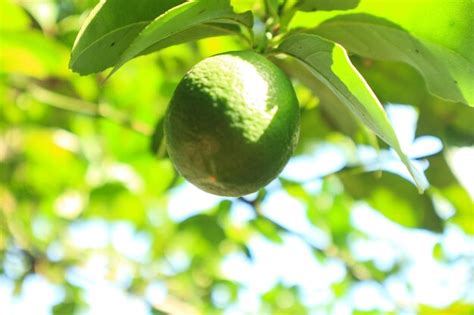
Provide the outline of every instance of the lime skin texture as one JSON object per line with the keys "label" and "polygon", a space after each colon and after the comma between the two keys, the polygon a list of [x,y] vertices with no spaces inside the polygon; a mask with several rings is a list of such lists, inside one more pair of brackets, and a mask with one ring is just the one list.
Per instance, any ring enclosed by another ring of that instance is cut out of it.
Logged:
{"label": "lime skin texture", "polygon": [[257,191],[278,176],[290,158],[298,141],[300,112],[297,97],[290,81],[280,68],[261,55],[251,51],[237,51],[212,56],[198,63],[188,71],[177,86],[166,113],[164,125],[165,136],[169,157],[180,174],[193,184],[206,192],[223,196],[241,196]]}

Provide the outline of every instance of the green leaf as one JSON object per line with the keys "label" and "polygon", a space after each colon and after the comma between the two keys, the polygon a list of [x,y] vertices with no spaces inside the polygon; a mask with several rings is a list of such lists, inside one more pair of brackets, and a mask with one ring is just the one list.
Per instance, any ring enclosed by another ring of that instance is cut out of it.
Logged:
{"label": "green leaf", "polygon": [[[367,13],[390,21],[398,25],[414,36],[448,48],[453,51],[462,56],[472,63],[474,60],[474,32],[471,31],[474,27],[474,20],[471,13],[474,12],[474,2],[470,0],[457,0],[453,1],[439,0],[401,0],[397,1],[389,0],[361,0],[359,5],[349,13]],[[313,28],[325,21],[336,16],[340,12],[321,12],[313,13],[299,12],[293,20],[291,28]],[[420,17],[429,16],[429,19],[425,19],[420,24]]]}
{"label": "green leaf", "polygon": [[242,243],[243,244],[239,244],[239,246],[240,248],[248,259],[249,261],[253,261],[254,258],[252,253],[250,249],[247,245]]}
{"label": "green leaf", "polygon": [[[320,102],[318,104],[321,115],[330,126],[355,139],[360,132],[362,124],[354,115],[331,90],[313,75],[310,70],[300,63],[293,60],[288,59],[284,60],[276,60],[277,64],[290,76],[298,80],[312,91],[318,98]],[[301,122],[300,143],[313,131],[314,135],[320,137],[323,135],[324,131],[320,130],[322,122],[318,122],[318,127],[315,126],[315,113],[312,120],[309,124],[305,133],[305,119],[308,120],[304,115]]]}
{"label": "green leaf", "polygon": [[29,23],[31,22],[26,12],[19,6],[11,0],[0,0],[0,8],[1,6],[0,15],[0,30],[8,30],[13,31],[24,30],[28,29]]}
{"label": "green leaf", "polygon": [[360,0],[302,0],[295,6],[298,10],[310,12],[311,11],[322,11],[343,10],[347,10],[355,8],[359,4]]}
{"label": "green leaf", "polygon": [[217,218],[221,220],[225,220],[229,215],[233,204],[231,200],[224,200],[220,202],[216,208],[216,214]]}
{"label": "green leaf", "polygon": [[58,304],[54,305],[52,308],[52,315],[56,315],[73,314],[78,311],[79,308],[75,301],[68,301]]}
{"label": "green leaf", "polygon": [[125,51],[140,32],[144,28],[155,18],[175,6],[183,2],[183,0],[170,0],[154,1],[140,0],[136,1],[120,0],[113,1],[102,1],[95,7],[82,27],[75,42],[71,55],[70,64],[70,69],[83,75],[98,72],[115,65],[124,51]]}
{"label": "green leaf", "polygon": [[151,315],[169,315],[170,313],[160,310],[156,308],[154,307],[156,306],[150,306],[150,311]]}
{"label": "green leaf", "polygon": [[257,231],[258,231],[264,236],[268,239],[276,243],[280,244],[284,243],[282,238],[278,232],[278,227],[272,222],[264,218],[259,217],[250,221],[251,225],[255,227]]}
{"label": "green leaf", "polygon": [[272,311],[267,313],[272,314],[309,314],[307,307],[299,300],[300,293],[299,289],[296,285],[288,286],[280,282],[272,288],[261,296],[261,301],[267,305]]}
{"label": "green leaf", "polygon": [[[344,194],[333,196],[332,204],[329,210],[323,216],[328,225],[329,230],[334,244],[338,246],[347,246],[348,237],[348,233],[351,229],[350,218],[350,214],[351,204],[350,199]],[[318,200],[319,205],[324,204],[319,198],[315,198]]]}
{"label": "green leaf", "polygon": [[[474,10],[474,2],[469,0],[446,1],[442,0],[403,0],[399,1],[383,0],[378,1],[368,0],[362,0],[357,8],[348,12],[353,13],[367,13],[394,23],[411,35],[421,41],[433,54],[432,58],[436,58],[441,60],[440,66],[447,68],[453,77],[458,77],[462,80],[454,79],[458,82],[459,90],[468,95],[462,95],[472,106],[473,89],[471,86],[474,60],[474,20],[471,15]],[[318,12],[317,14],[304,12],[299,12],[293,19],[291,28],[313,28],[328,20],[337,16],[337,12]],[[380,38],[374,38],[369,46],[377,48]],[[420,16],[430,16],[423,23],[419,22]],[[367,36],[354,30],[351,34],[357,36]],[[351,31],[351,26],[342,26],[347,31]],[[427,80],[432,78],[424,78]]]}
{"label": "green leaf", "polygon": [[423,174],[419,172],[404,153],[382,106],[373,92],[364,79],[352,64],[344,48],[337,44],[324,39],[316,35],[299,33],[289,36],[281,43],[278,49],[301,62],[321,81],[330,88],[339,99],[366,125],[379,137],[388,144],[394,148],[409,171],[415,182],[420,192],[424,191],[429,184]]}
{"label": "green leaf", "polygon": [[352,174],[343,174],[339,175],[346,191],[356,199],[365,200],[373,207],[389,219],[406,227],[413,228],[423,228],[438,232],[442,232],[443,228],[443,222],[436,212],[431,198],[426,194],[421,195],[417,193],[416,189],[400,176],[383,171],[381,178],[377,178],[377,173],[372,173]]}
{"label": "green leaf", "polygon": [[441,260],[445,259],[445,255],[443,251],[442,245],[440,243],[436,243],[433,247],[432,254],[433,258],[438,261],[443,261]]}
{"label": "green leaf", "polygon": [[193,231],[197,233],[210,244],[214,246],[218,246],[226,237],[225,232],[221,226],[217,223],[216,217],[204,214],[198,214],[187,219],[180,223],[179,227],[185,230],[189,230]]}
{"label": "green leaf", "polygon": [[474,86],[471,81],[474,76],[474,61],[470,61],[465,57],[450,49],[423,39],[418,39],[401,27],[387,20],[365,14],[350,14],[336,17],[326,21],[317,27],[312,32],[341,44],[348,50],[362,56],[376,59],[403,62],[413,66],[424,78],[430,91],[434,94],[443,98],[468,104],[474,107]]}
{"label": "green leaf", "polygon": [[331,284],[331,289],[336,298],[342,298],[346,295],[350,288],[350,282],[346,279],[342,280],[344,281],[339,282],[335,282]]}
{"label": "green leaf", "polygon": [[446,145],[467,146],[474,145],[474,108],[467,106],[459,106],[462,104],[443,100],[431,94],[426,90],[424,81],[422,77],[414,68],[409,65],[390,61],[378,61],[361,57],[352,56],[351,60],[361,73],[378,96],[382,103],[409,104],[418,107],[419,117],[416,132],[416,136],[431,135],[435,136],[443,140]]}
{"label": "green leaf", "polygon": [[25,187],[31,193],[38,193],[43,196],[52,196],[56,197],[69,187],[79,187],[83,183],[87,165],[79,157],[79,153],[60,146],[55,139],[60,131],[52,129],[40,128],[30,128],[28,132],[24,132],[22,136],[22,153],[25,163],[24,167],[24,172],[28,174],[27,178],[18,177],[17,179],[22,180],[22,184],[28,185],[18,188],[25,190]]}
{"label": "green leaf", "polygon": [[[395,23],[412,34],[416,37],[447,48],[453,52],[463,57],[471,63],[474,63],[474,21],[473,17],[474,7],[474,2],[471,0],[457,0],[453,1],[439,0],[403,0],[399,1],[385,0],[374,1],[372,0],[362,0],[356,11],[372,14],[391,21]],[[429,16],[429,18],[420,23],[420,17]]]}
{"label": "green leaf", "polygon": [[164,135],[164,116],[158,120],[155,129],[151,138],[151,144],[150,148],[153,154],[159,159],[165,158],[167,156],[166,143]]}
{"label": "green leaf", "polygon": [[95,218],[97,217],[111,221],[128,221],[137,225],[138,226],[144,223],[145,219],[145,208],[142,201],[139,196],[131,192],[121,182],[108,182],[91,190],[89,200],[89,204],[83,215],[84,218]]}
{"label": "green leaf", "polygon": [[277,0],[265,0],[265,4],[268,12],[269,12],[272,17],[277,18],[278,18],[279,5],[279,1]]}
{"label": "green leaf", "polygon": [[140,53],[140,55],[144,55],[160,50],[164,48],[183,43],[188,42],[194,41],[210,37],[222,36],[227,35],[238,34],[240,28],[236,25],[221,23],[205,23],[207,24],[197,25],[191,28],[175,34],[168,38],[164,39],[153,45],[148,48]]}
{"label": "green leaf", "polygon": [[13,31],[0,29],[0,73],[8,72],[13,73],[18,73],[41,79],[49,76],[66,77],[70,74],[67,68],[67,60],[68,50],[64,47],[56,42],[44,36],[41,32],[35,31]]}
{"label": "green leaf", "polygon": [[[218,23],[242,25],[250,29],[253,22],[252,13],[250,12],[239,14],[234,13],[228,1],[214,0],[209,1],[197,1],[187,2],[175,7],[158,17],[143,30],[133,41],[119,59],[112,73],[118,70],[124,64],[135,57],[151,51],[158,45],[162,45],[162,41],[172,41],[174,45],[180,41],[175,36],[182,37],[183,32],[192,31],[185,36],[186,40],[192,40],[193,28],[207,23]],[[195,39],[201,38],[197,36]]]}
{"label": "green leaf", "polygon": [[282,177],[279,177],[279,180],[282,185],[283,189],[291,196],[302,201],[307,202],[312,202],[310,194],[308,193],[300,183],[286,179]]}
{"label": "green leaf", "polygon": [[419,315],[449,315],[453,314],[462,315],[472,315],[474,312],[474,308],[472,304],[465,304],[459,301],[458,301],[446,307],[442,308],[436,308],[431,306],[425,305],[420,305],[419,310]]}

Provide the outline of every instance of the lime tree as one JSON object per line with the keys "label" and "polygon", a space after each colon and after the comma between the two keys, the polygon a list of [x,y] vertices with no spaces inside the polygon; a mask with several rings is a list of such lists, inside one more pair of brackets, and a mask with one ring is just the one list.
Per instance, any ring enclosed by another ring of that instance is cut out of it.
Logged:
{"label": "lime tree", "polygon": [[179,172],[190,182],[203,190],[214,194],[226,196],[240,196],[254,192],[267,184],[279,174],[288,161],[297,143],[299,126],[299,106],[292,84],[286,76],[278,67],[261,55],[250,51],[240,51],[217,55],[206,59],[195,65],[183,78],[176,89],[166,113],[164,129],[170,158]]}

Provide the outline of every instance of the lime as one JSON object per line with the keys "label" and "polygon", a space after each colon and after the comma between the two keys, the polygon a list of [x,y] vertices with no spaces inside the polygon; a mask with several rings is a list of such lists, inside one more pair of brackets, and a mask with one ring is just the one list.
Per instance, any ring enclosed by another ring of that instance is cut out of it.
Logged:
{"label": "lime", "polygon": [[297,143],[299,127],[299,106],[292,84],[280,68],[261,55],[250,51],[238,51],[217,55],[203,60],[190,69],[178,85],[171,100],[165,117],[164,128],[169,156],[179,173],[194,185],[207,192],[225,196],[239,196],[255,192],[275,178],[287,163]]}

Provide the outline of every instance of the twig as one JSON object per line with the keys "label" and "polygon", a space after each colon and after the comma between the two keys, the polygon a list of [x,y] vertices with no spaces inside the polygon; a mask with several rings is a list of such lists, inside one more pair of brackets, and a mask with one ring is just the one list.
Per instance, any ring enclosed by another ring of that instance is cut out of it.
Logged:
{"label": "twig", "polygon": [[127,114],[117,110],[105,103],[98,103],[98,104],[63,95],[44,88],[35,84],[27,85],[27,91],[37,100],[53,107],[93,117],[104,119],[148,137],[153,134],[152,128],[145,124],[134,120]]}

